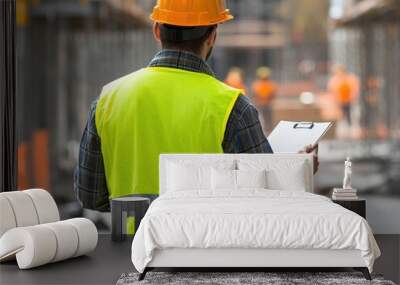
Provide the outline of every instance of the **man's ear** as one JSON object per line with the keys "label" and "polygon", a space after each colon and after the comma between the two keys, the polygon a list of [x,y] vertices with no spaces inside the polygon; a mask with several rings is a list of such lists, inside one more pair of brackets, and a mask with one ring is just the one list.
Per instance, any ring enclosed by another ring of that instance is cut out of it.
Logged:
{"label": "man's ear", "polygon": [[215,27],[208,37],[206,42],[209,47],[211,47],[215,45],[217,34],[217,27]]}
{"label": "man's ear", "polygon": [[160,28],[160,24],[156,22],[153,25],[153,34],[156,41],[161,42]]}

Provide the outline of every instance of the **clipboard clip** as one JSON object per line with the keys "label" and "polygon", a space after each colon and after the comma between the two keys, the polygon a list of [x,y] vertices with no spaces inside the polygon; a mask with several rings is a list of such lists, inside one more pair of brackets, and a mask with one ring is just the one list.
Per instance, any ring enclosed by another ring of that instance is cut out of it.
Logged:
{"label": "clipboard clip", "polygon": [[314,127],[314,123],[312,122],[301,122],[294,124],[293,128],[296,129],[312,129]]}

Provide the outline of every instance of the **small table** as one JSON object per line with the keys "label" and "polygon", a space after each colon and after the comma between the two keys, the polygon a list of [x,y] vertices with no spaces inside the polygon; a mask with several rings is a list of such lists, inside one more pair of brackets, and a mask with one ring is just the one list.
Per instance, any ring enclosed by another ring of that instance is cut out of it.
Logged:
{"label": "small table", "polygon": [[366,200],[364,199],[358,199],[356,200],[331,200],[335,203],[338,204],[347,209],[355,213],[356,213],[365,219],[366,217]]}
{"label": "small table", "polygon": [[[136,197],[131,196],[127,197],[123,197],[117,198],[111,200],[112,229],[112,241],[123,241],[128,236],[136,232],[139,226],[141,221],[145,214],[150,204],[150,199],[143,197]],[[128,228],[129,220],[134,217],[134,228],[132,233]]]}

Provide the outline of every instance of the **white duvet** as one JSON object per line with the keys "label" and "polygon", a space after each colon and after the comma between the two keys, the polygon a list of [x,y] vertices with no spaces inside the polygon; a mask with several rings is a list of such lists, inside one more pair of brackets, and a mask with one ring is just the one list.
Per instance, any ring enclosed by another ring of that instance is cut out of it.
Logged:
{"label": "white duvet", "polygon": [[141,273],[152,258],[155,249],[175,248],[236,248],[311,249],[359,249],[367,266],[372,273],[373,262],[381,254],[368,223],[360,216],[334,203],[325,197],[305,192],[249,189],[229,192],[219,191],[215,193],[192,191],[173,192],[165,194],[154,201],[142,221],[132,244],[132,261],[136,269]]}

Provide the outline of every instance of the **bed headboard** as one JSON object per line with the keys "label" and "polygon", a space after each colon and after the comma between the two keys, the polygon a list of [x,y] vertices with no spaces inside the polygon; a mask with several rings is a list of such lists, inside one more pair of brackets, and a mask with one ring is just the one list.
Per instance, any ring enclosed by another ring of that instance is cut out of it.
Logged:
{"label": "bed headboard", "polygon": [[314,188],[313,163],[313,156],[309,154],[160,154],[159,171],[159,184],[160,196],[166,192],[167,166],[168,161],[197,160],[205,160],[208,162],[224,160],[230,160],[235,161],[239,159],[247,159],[267,160],[271,161],[272,160],[288,159],[292,158],[295,160],[301,159],[305,161],[308,166],[310,170],[308,175],[309,187],[307,190],[309,192],[313,192]]}

